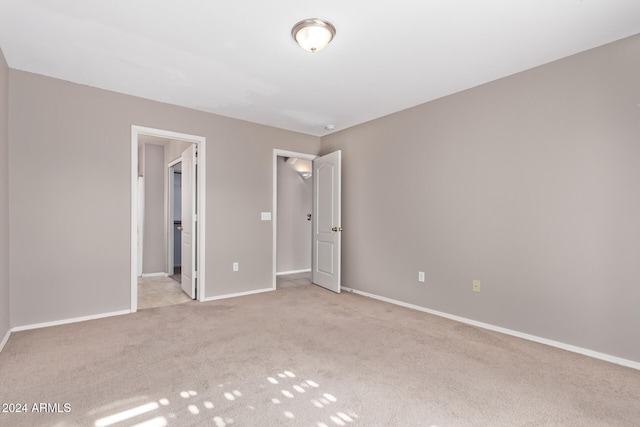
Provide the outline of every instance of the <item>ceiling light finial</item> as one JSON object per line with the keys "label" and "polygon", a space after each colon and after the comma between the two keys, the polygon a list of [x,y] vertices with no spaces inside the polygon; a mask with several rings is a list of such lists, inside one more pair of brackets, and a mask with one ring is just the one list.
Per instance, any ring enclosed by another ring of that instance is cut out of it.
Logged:
{"label": "ceiling light finial", "polygon": [[294,39],[301,47],[310,52],[315,53],[326,47],[336,34],[336,30],[334,26],[327,21],[315,18],[311,19],[306,19],[299,22],[293,27],[291,33]]}

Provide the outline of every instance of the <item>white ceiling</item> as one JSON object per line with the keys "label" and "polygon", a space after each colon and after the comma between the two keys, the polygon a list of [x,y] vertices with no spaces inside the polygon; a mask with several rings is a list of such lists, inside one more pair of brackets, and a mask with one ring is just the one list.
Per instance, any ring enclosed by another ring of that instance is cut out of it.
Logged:
{"label": "white ceiling", "polygon": [[[336,131],[632,35],[640,33],[640,0],[322,0],[107,0],[0,0],[0,44],[10,67],[101,88],[313,135],[327,135],[324,125],[333,124]],[[335,24],[337,35],[327,49],[312,55],[295,44],[290,33],[292,26],[304,18],[324,18]]]}

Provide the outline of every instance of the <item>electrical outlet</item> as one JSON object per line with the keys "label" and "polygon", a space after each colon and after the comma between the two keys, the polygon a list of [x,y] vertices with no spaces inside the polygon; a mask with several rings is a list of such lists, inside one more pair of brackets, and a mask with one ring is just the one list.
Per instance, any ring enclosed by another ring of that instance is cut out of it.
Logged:
{"label": "electrical outlet", "polygon": [[235,272],[239,271],[239,264],[238,262],[234,262],[233,265],[233,271]]}
{"label": "electrical outlet", "polygon": [[472,288],[474,292],[480,292],[481,290],[481,284],[480,280],[473,280],[472,284]]}
{"label": "electrical outlet", "polygon": [[425,282],[425,272],[419,271],[418,276],[418,281],[421,282]]}

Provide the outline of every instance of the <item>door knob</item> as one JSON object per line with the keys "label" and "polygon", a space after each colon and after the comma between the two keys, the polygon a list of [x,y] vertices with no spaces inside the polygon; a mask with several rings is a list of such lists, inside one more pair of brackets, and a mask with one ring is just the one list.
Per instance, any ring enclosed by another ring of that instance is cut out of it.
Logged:
{"label": "door knob", "polygon": [[343,228],[341,227],[332,227],[331,231],[332,230],[334,232],[342,232],[343,230]]}
{"label": "door knob", "polygon": [[183,227],[182,226],[178,226],[177,229],[179,231],[183,231]]}

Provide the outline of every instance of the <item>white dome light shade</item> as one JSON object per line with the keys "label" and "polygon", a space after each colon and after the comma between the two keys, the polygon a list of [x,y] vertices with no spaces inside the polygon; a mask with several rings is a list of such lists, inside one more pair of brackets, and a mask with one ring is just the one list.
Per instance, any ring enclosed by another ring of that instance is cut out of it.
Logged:
{"label": "white dome light shade", "polygon": [[307,19],[297,23],[292,30],[292,36],[301,47],[310,52],[314,53],[319,51],[328,45],[335,35],[336,31],[334,26],[330,23],[326,21],[318,19]]}

